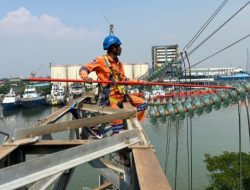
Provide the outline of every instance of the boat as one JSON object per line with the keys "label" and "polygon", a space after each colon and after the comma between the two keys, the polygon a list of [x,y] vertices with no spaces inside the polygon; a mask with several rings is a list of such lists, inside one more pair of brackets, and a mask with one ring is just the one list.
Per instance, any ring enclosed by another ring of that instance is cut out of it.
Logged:
{"label": "boat", "polygon": [[53,83],[51,90],[51,93],[49,97],[47,97],[47,103],[50,105],[61,105],[65,104],[66,100],[66,95],[64,87],[60,84],[56,83]]}
{"label": "boat", "polygon": [[1,104],[3,109],[3,110],[7,110],[14,109],[19,107],[21,102],[21,98],[20,95],[16,94],[16,92],[12,89],[14,88],[10,88],[9,92],[5,95]]}
{"label": "boat", "polygon": [[31,85],[27,85],[24,91],[23,97],[21,99],[21,105],[26,108],[31,108],[41,106],[45,104],[45,96],[43,96],[37,93],[35,87]]}
{"label": "boat", "polygon": [[83,85],[80,83],[73,83],[73,84],[69,86],[69,93],[70,97],[74,99],[75,98],[80,97],[85,91]]}

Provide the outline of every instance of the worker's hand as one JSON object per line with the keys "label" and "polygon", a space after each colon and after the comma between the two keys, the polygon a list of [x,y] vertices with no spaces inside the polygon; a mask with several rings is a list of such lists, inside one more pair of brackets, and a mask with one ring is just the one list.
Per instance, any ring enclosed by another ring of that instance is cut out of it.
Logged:
{"label": "worker's hand", "polygon": [[85,80],[84,81],[84,82],[89,83],[91,84],[93,81],[94,80],[90,77],[85,77],[81,79]]}

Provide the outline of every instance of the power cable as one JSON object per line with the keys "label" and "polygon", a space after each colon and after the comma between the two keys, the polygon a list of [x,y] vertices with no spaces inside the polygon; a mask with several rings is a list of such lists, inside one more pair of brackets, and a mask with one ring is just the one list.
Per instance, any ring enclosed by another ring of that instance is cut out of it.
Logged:
{"label": "power cable", "polygon": [[210,17],[204,24],[200,29],[194,36],[187,44],[183,49],[183,51],[186,51],[195,41],[201,34],[211,22],[216,16],[224,6],[227,2],[229,0],[224,0],[220,5]]}
{"label": "power cable", "polygon": [[178,189],[176,188],[177,186],[177,177],[178,163],[178,146],[179,148],[178,143],[179,139],[178,141],[179,137],[179,117],[176,121],[176,153],[175,157],[176,155],[175,164],[175,181],[174,188],[175,186],[174,190]]}
{"label": "power cable", "polygon": [[170,143],[171,133],[171,123],[168,119],[167,132],[167,140],[166,145],[165,160],[165,169],[164,167],[165,171],[164,170],[166,177],[167,175],[167,168],[168,164],[169,152]]}
{"label": "power cable", "polygon": [[188,121],[189,123],[188,118],[187,116],[186,120],[186,124],[187,128],[186,126],[187,132],[187,155],[188,169],[188,190],[190,190],[191,185],[190,180],[190,156],[189,152],[190,154],[189,145],[189,125]]}
{"label": "power cable", "polygon": [[249,135],[249,143],[250,141],[250,122],[249,115],[249,111],[248,107],[249,107],[248,97],[246,95],[245,100],[245,104],[247,116],[248,129]]}
{"label": "power cable", "polygon": [[199,44],[188,53],[188,55],[190,55],[195,51],[209,39],[216,33],[224,26],[233,18],[247,6],[250,2],[249,0],[248,2],[235,13],[220,26],[206,38]]}
{"label": "power cable", "polygon": [[241,144],[241,110],[240,106],[241,102],[240,100],[238,103],[238,111],[239,127],[239,189],[241,190],[242,188],[242,159]]}
{"label": "power cable", "polygon": [[247,35],[231,44],[216,52],[205,58],[200,61],[199,61],[190,67],[191,68],[209,59],[220,53],[236,44],[245,39],[249,37],[250,35],[250,34],[247,34]]}
{"label": "power cable", "polygon": [[192,122],[192,118],[190,118],[190,189],[192,190],[193,186],[193,179],[192,181],[193,175],[193,137],[192,135],[193,131],[192,133],[193,129]]}
{"label": "power cable", "polygon": [[[189,58],[186,51],[185,50],[185,55],[187,59],[189,69],[190,83],[191,85],[191,65],[189,59]],[[191,87],[190,89],[190,96],[191,94]]]}

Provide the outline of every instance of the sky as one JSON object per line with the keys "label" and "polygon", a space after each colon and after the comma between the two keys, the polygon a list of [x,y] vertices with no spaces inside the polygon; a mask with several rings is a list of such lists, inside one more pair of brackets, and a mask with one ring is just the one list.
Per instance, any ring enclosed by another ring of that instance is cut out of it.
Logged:
{"label": "sky", "polygon": [[[129,63],[146,62],[151,65],[152,60],[151,55],[151,47],[155,45],[167,45],[178,44],[180,52],[219,6],[223,0],[177,0],[173,1],[167,0],[129,0],[125,1],[117,0],[25,0],[0,0],[0,78],[9,77],[28,77],[31,72],[36,72],[38,76],[46,76],[50,74],[49,67],[49,62],[53,65],[81,65],[89,62],[97,56],[106,54],[102,47],[103,40],[109,33],[109,24],[114,24],[114,33],[119,37],[122,42],[122,54],[119,59],[124,63]],[[248,5],[220,30],[203,45],[193,53],[189,57],[191,65],[247,35],[250,33],[250,5]],[[247,58],[247,49],[250,48],[250,37],[226,50],[214,57],[198,65],[197,67],[238,67],[246,68]],[[213,32],[245,4],[248,0],[229,0],[226,4],[197,40],[186,52],[190,51],[209,35]]]}

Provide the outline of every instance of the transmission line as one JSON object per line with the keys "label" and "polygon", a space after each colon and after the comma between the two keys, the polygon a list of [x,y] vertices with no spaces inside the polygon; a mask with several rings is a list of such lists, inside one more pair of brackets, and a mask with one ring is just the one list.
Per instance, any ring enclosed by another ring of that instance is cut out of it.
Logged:
{"label": "transmission line", "polygon": [[229,0],[224,0],[220,5],[210,17],[203,25],[200,29],[194,36],[187,44],[183,49],[183,51],[186,51],[195,41],[201,34],[211,22],[216,16],[224,6],[227,2]]}
{"label": "transmission line", "polygon": [[201,60],[196,63],[189,68],[191,68],[209,59],[210,58],[211,58],[220,53],[236,44],[249,37],[250,35],[249,33],[248,35],[247,35],[231,44],[220,50]]}
{"label": "transmission line", "polygon": [[223,27],[233,18],[247,6],[250,2],[249,0],[248,2],[235,13],[220,26],[206,38],[199,44],[188,53],[188,55],[190,55],[195,51],[209,39]]}

